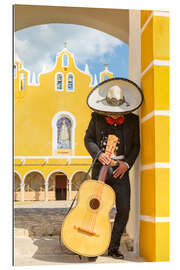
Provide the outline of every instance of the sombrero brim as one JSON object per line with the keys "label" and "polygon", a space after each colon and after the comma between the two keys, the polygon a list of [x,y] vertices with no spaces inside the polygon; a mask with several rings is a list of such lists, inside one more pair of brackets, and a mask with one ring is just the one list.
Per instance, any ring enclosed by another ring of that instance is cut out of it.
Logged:
{"label": "sombrero brim", "polygon": [[[139,86],[131,80],[123,78],[113,78],[102,82],[92,89],[87,98],[87,103],[90,108],[95,111],[102,114],[126,114],[134,111],[138,109],[141,105],[143,101],[143,93]],[[108,89],[114,85],[118,85],[122,90],[125,101],[123,104],[119,105],[111,105],[106,101],[106,97]]]}

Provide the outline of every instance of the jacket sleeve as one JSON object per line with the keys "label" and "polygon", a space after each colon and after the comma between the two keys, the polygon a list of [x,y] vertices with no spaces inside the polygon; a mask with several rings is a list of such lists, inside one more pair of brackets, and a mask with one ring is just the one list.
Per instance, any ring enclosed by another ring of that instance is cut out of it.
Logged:
{"label": "jacket sleeve", "polygon": [[101,151],[97,144],[96,135],[96,118],[94,113],[92,113],[92,117],[91,119],[84,138],[84,143],[87,150],[94,160],[97,154],[98,156],[101,152]]}
{"label": "jacket sleeve", "polygon": [[139,119],[137,116],[135,123],[133,138],[132,146],[131,150],[128,155],[127,157],[126,155],[125,162],[127,162],[129,166],[129,170],[132,167],[139,153],[140,147],[140,142],[139,125]]}

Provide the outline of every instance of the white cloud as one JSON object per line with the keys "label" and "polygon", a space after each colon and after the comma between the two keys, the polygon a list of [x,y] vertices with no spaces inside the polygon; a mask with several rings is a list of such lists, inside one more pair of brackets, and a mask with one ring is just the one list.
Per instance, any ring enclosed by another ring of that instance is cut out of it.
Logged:
{"label": "white cloud", "polygon": [[55,59],[55,54],[64,48],[64,41],[67,41],[67,47],[74,55],[77,62],[85,65],[88,60],[94,61],[98,57],[99,61],[103,62],[105,53],[110,53],[112,54],[116,46],[122,46],[123,42],[109,35],[94,29],[83,26],[60,24],[49,24],[45,25],[36,26],[29,28],[16,32],[15,37],[15,53],[18,57],[24,61],[25,67],[32,71],[35,71],[37,75],[41,70],[48,71],[53,67]]}

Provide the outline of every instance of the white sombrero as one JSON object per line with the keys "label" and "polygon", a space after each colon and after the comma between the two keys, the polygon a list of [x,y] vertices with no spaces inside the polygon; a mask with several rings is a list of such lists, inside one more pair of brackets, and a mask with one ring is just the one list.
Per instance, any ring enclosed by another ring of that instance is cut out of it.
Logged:
{"label": "white sombrero", "polygon": [[107,115],[108,114],[126,114],[131,112],[139,108],[141,105],[143,101],[143,94],[141,89],[134,82],[124,78],[113,78],[102,82],[95,87],[90,93],[87,98],[87,103],[90,108],[98,113]]}

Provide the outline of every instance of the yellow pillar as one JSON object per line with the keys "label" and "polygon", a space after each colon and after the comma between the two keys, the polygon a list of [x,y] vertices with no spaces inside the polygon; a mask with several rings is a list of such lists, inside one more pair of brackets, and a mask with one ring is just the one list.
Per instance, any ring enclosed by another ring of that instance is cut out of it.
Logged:
{"label": "yellow pillar", "polygon": [[169,261],[169,12],[149,11],[141,11],[141,84],[144,94],[145,100],[141,112],[141,171],[140,194],[140,230],[139,241],[140,255],[151,261]]}

